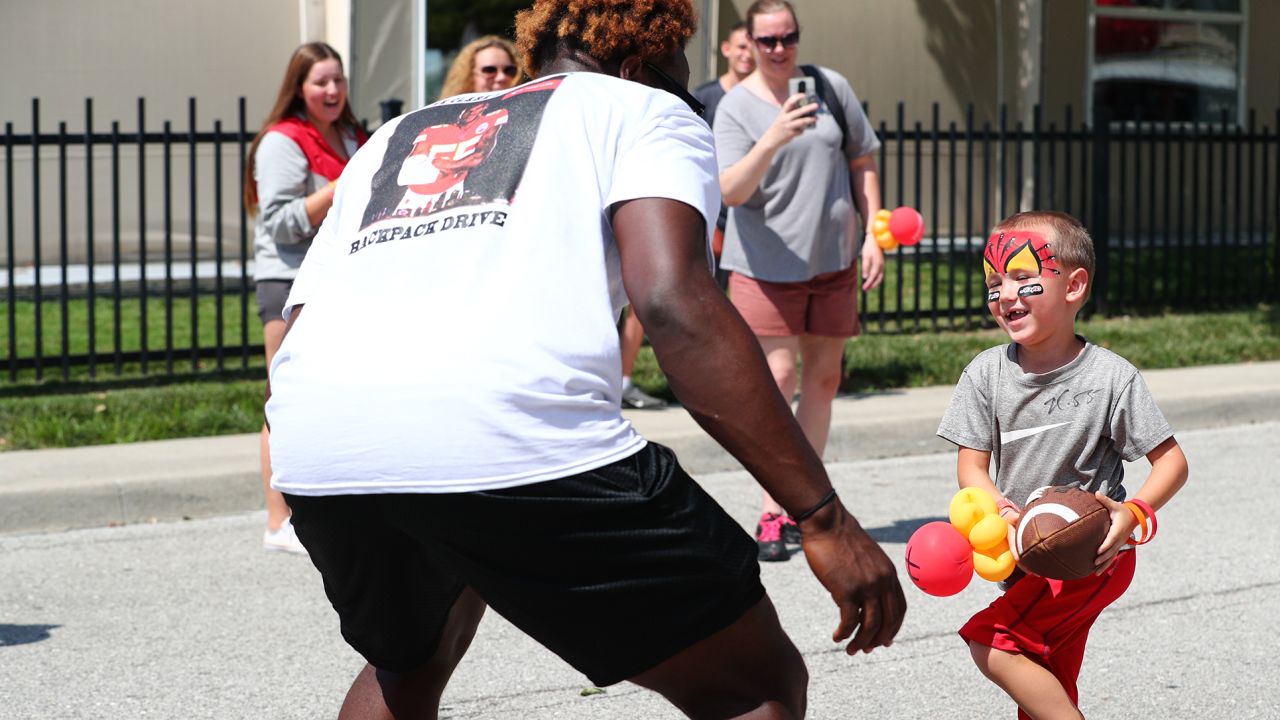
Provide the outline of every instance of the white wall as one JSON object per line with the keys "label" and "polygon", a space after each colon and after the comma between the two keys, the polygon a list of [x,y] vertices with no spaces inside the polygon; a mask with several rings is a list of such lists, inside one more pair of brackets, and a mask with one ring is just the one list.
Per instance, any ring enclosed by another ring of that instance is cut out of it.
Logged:
{"label": "white wall", "polygon": [[0,121],[14,121],[16,132],[30,132],[30,98],[40,97],[43,128],[56,128],[57,120],[67,120],[72,131],[81,127],[85,97],[94,97],[96,123],[101,124],[117,119],[130,128],[136,123],[136,98],[148,98],[148,124],[168,119],[185,124],[187,97],[198,97],[198,113],[205,118],[220,117],[227,123],[234,121],[238,96],[247,97],[249,125],[258,125],[271,104],[290,54],[299,43],[299,0],[216,0],[208,3],[189,0],[0,0],[0,67],[4,68],[0,91]]}

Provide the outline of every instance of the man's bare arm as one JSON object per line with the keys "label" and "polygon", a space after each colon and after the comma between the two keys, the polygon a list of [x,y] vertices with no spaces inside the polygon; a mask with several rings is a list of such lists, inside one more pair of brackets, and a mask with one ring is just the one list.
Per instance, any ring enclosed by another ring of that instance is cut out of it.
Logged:
{"label": "man's bare arm", "polygon": [[[819,503],[832,488],[826,471],[777,389],[756,338],[715,283],[707,266],[703,217],[692,207],[674,200],[647,198],[621,203],[614,208],[613,225],[621,255],[623,280],[634,310],[645,328],[670,387],[695,420],[739,461],[783,507],[795,516]],[[849,653],[889,644],[901,625],[906,603],[893,564],[837,499],[801,523],[805,552],[813,570],[840,608],[841,621],[833,637],[838,641],[852,636]]]}

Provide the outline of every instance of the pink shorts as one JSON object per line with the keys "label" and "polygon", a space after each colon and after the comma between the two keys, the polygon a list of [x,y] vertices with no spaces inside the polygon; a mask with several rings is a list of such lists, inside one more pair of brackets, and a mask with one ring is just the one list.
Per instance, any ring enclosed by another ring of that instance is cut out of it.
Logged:
{"label": "pink shorts", "polygon": [[[1136,551],[1121,551],[1105,574],[1072,581],[1059,581],[1028,575],[1015,583],[1008,591],[970,619],[958,632],[963,639],[1006,652],[1026,655],[1049,669],[1063,686],[1074,703],[1078,704],[1077,681],[1090,628],[1103,609],[1120,597],[1128,588],[1134,575]],[[1019,710],[1019,718],[1028,717]]]}
{"label": "pink shorts", "polygon": [[845,270],[822,274],[806,281],[796,282],[774,282],[759,280],[734,272],[730,275],[728,287],[731,301],[752,330],[757,336],[778,337],[809,335],[836,337],[853,337],[860,333],[858,310],[858,269],[856,264]]}

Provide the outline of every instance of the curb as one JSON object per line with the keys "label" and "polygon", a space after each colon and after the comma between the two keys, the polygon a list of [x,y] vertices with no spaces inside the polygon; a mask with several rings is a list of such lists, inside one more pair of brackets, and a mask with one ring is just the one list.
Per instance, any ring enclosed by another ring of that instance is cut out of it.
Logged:
{"label": "curb", "polygon": [[[264,507],[258,465],[259,434],[236,435],[90,447],[0,453],[0,534],[154,522],[258,510]],[[835,402],[825,461],[834,462],[877,459],[953,451],[954,446],[933,434],[953,388],[943,386],[841,396]],[[1151,371],[1142,374],[1175,431],[1280,420],[1280,361]],[[694,475],[742,469],[740,465],[712,439],[681,408],[624,413],[645,437],[673,448],[686,470]]]}
{"label": "curb", "polygon": [[0,455],[0,533],[65,530],[76,528],[142,523],[247,511],[263,508],[261,480],[258,470],[258,434],[251,434],[61,449],[8,452]]}

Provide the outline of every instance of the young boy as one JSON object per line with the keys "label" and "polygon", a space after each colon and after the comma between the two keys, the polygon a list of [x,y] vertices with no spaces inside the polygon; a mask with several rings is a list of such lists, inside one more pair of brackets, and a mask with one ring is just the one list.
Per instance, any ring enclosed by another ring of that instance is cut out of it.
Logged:
{"label": "young boy", "polygon": [[[983,253],[988,309],[1013,342],[981,352],[963,372],[937,434],[959,446],[957,473],[960,487],[982,487],[997,499],[1001,514],[1013,525],[1032,491],[1046,485],[1069,485],[1092,491],[1111,511],[1111,529],[1098,551],[1097,573],[1081,580],[1056,581],[1018,572],[1001,586],[1007,591],[960,629],[979,669],[1019,705],[1019,718],[1079,718],[1077,682],[1089,629],[1101,611],[1124,593],[1133,577],[1135,559],[1129,535],[1141,524],[1144,542],[1154,530],[1154,511],[1165,505],[1187,480],[1188,466],[1171,430],[1136,369],[1124,359],[1074,333],[1074,319],[1089,296],[1094,270],[1093,243],[1080,222],[1060,212],[1029,212],[1012,215],[995,227]],[[1152,470],[1134,499],[1126,503],[1122,463],[1146,455]]]}

